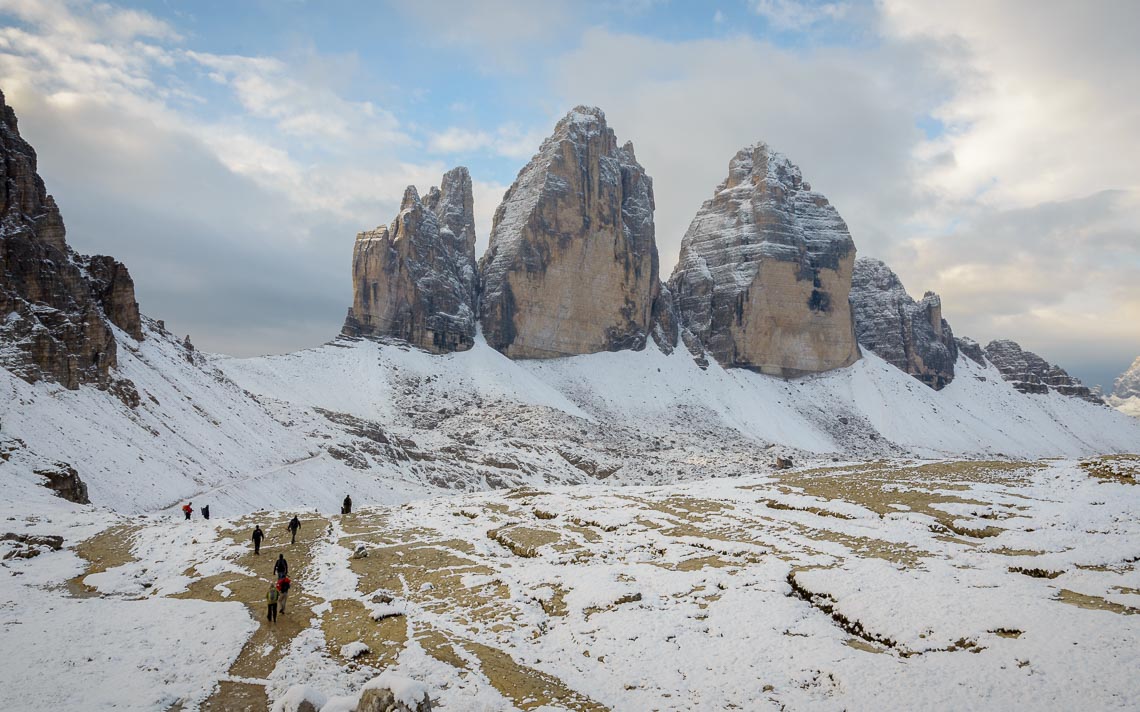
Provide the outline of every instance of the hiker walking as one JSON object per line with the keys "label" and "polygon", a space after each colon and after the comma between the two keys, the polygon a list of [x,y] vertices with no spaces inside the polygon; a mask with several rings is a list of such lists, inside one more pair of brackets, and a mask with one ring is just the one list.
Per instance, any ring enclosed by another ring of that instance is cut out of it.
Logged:
{"label": "hiker walking", "polygon": [[299,520],[296,514],[288,524],[288,529],[292,535],[291,544],[295,544],[296,536],[299,530],[301,525]]}
{"label": "hiker walking", "polygon": [[192,504],[193,503],[189,502],[183,506],[182,510],[185,516],[185,520],[190,521],[193,510]]}
{"label": "hiker walking", "polygon": [[259,555],[261,543],[264,535],[258,524],[252,534],[252,539],[255,550],[255,555]]}
{"label": "hiker walking", "polygon": [[288,571],[288,564],[283,555],[284,554],[279,554],[279,558],[275,562],[273,571],[275,576],[279,579],[285,577]]}
{"label": "hiker walking", "polygon": [[349,495],[346,495],[343,501],[342,508],[342,514],[350,514],[352,507],[352,501]]}
{"label": "hiker walking", "polygon": [[291,581],[287,575],[282,574],[276,584],[276,588],[279,593],[279,599],[280,613],[286,613],[286,603],[291,585]]}
{"label": "hiker walking", "polygon": [[278,602],[280,597],[280,593],[275,584],[271,584],[266,595],[267,607],[267,619],[271,622],[276,622],[278,610]]}
{"label": "hiker walking", "polygon": [[205,520],[210,520],[209,504],[201,508],[201,514]]}

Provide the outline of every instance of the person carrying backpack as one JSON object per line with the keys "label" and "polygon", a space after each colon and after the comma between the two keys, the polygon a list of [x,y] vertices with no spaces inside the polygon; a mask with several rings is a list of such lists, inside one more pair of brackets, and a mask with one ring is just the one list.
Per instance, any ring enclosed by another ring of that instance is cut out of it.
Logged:
{"label": "person carrying backpack", "polygon": [[209,504],[200,509],[202,515],[205,520],[210,520]]}
{"label": "person carrying backpack", "polygon": [[284,614],[286,611],[286,602],[291,586],[291,581],[286,575],[282,575],[278,580],[276,584],[276,588],[279,593],[279,599],[280,613]]}
{"label": "person carrying backpack", "polygon": [[256,525],[252,535],[252,540],[254,544],[255,550],[255,555],[259,555],[260,546],[264,535],[259,525]]}
{"label": "person carrying backpack", "polygon": [[352,504],[351,496],[347,495],[346,496],[343,501],[342,506],[342,514],[351,514]]}
{"label": "person carrying backpack", "polygon": [[189,521],[193,512],[192,503],[189,502],[183,506],[182,510],[185,516],[185,520]]}
{"label": "person carrying backpack", "polygon": [[283,555],[284,554],[279,554],[278,560],[276,560],[273,571],[274,575],[279,579],[285,577],[288,572],[288,564]]}
{"label": "person carrying backpack", "polygon": [[299,530],[301,525],[299,520],[296,514],[289,523],[288,528],[292,535],[291,544],[295,544],[296,536]]}
{"label": "person carrying backpack", "polygon": [[271,622],[275,623],[277,618],[278,608],[278,602],[281,597],[276,585],[271,584],[266,595],[267,607],[267,619]]}

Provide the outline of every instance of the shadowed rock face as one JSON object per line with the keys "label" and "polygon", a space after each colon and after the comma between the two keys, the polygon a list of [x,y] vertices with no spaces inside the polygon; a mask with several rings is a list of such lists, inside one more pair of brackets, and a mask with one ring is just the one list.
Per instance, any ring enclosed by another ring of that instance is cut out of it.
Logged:
{"label": "shadowed rock face", "polygon": [[1000,371],[1004,379],[1021,392],[1042,394],[1055,391],[1063,395],[1077,397],[1098,404],[1103,404],[1103,400],[1093,393],[1076,378],[1070,375],[1059,366],[1050,364],[1035,353],[1023,350],[1016,342],[1009,340],[996,340],[990,342],[984,349],[986,358]]}
{"label": "shadowed rock face", "polygon": [[953,379],[958,348],[949,324],[941,316],[941,300],[934,292],[927,292],[919,303],[909,296],[896,274],[884,263],[876,259],[858,258],[855,262],[850,296],[858,344],[938,391]]}
{"label": "shadowed rock face", "polygon": [[64,222],[56,205],[37,173],[35,150],[20,137],[15,115],[0,93],[0,319],[0,365],[32,383],[45,378],[75,389],[86,383],[108,386],[116,360],[116,344],[110,324],[116,325],[139,341],[143,338],[133,282],[126,268],[111,257],[100,256],[88,258],[76,254],[66,243]]}
{"label": "shadowed rock face", "polygon": [[741,149],[729,163],[729,175],[697,213],[683,239],[680,258],[669,283],[677,306],[686,345],[707,351],[723,366],[747,368],[789,378],[850,365],[859,359],[848,298],[856,249],[844,221],[823,195],[813,192],[795,165],[762,143]]}
{"label": "shadowed rock face", "polygon": [[[620,147],[601,110],[579,106],[564,117],[510,187],[496,212],[488,251],[480,263],[483,284],[479,315],[487,342],[511,358],[546,358],[643,347],[653,328],[654,304],[660,293],[658,254],[654,234],[652,181],[637,161],[631,143]],[[670,305],[662,301],[656,311],[666,320]],[[667,323],[661,330],[664,343],[671,328]]]}
{"label": "shadowed rock face", "polygon": [[383,226],[357,235],[353,258],[354,303],[348,314],[342,335],[356,337],[396,337],[431,352],[440,353],[470,349],[474,342],[477,275],[474,253],[475,237],[471,178],[466,168],[458,167],[444,174],[440,188],[433,187],[422,200],[414,186],[407,187],[400,210],[390,229]]}

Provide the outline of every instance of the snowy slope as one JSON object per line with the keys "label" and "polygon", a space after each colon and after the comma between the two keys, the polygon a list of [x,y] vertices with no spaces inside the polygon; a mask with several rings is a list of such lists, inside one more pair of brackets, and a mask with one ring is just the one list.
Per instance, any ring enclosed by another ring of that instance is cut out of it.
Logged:
{"label": "snowy slope", "polygon": [[[334,510],[346,490],[366,491],[374,501],[399,501],[425,493],[418,484],[392,494],[394,477],[374,485],[375,476],[364,477],[324,453],[317,443],[279,423],[256,398],[225,377],[200,354],[188,350],[177,340],[147,321],[145,341],[139,343],[119,332],[119,377],[132,380],[141,399],[134,409],[111,393],[87,387],[72,391],[44,381],[31,385],[1,369],[0,444],[8,456],[0,465],[6,476],[6,496],[24,504],[53,498],[33,472],[61,461],[75,467],[87,485],[92,502],[126,512],[142,512],[172,507],[197,496],[196,506],[211,504],[216,516],[263,508],[305,505]],[[267,487],[265,477],[276,483]]]}
{"label": "snowy slope", "polygon": [[479,339],[471,351],[437,356],[398,345],[343,340],[284,356],[238,359],[197,354],[149,321],[141,344],[120,334],[120,376],[134,382],[140,402],[133,408],[112,393],[87,387],[73,392],[45,382],[30,385],[0,370],[3,468],[11,497],[24,504],[51,496],[34,471],[63,462],[75,468],[87,484],[93,503],[129,513],[170,509],[189,499],[223,517],[268,508],[337,509],[345,492],[367,503],[397,503],[446,491],[580,483],[653,484],[750,474],[770,468],[777,453],[804,461],[882,457],[1078,457],[1091,454],[1140,450],[1140,423],[1112,409],[1057,395],[1024,395],[1011,388],[997,372],[960,359],[958,379],[937,393],[871,354],[850,368],[791,382],[714,364],[702,371],[685,351],[665,355],[656,348],[543,361],[510,361]]}
{"label": "snowy slope", "polygon": [[232,378],[253,391],[281,399],[347,411],[398,428],[406,411],[391,408],[393,395],[429,389],[432,402],[444,408],[462,398],[475,398],[492,408],[504,402],[546,407],[612,429],[625,428],[658,438],[695,436],[710,432],[735,435],[759,445],[777,445],[818,454],[903,454],[923,456],[969,455],[1023,457],[1070,456],[1140,449],[1140,426],[1110,409],[1059,395],[1028,395],[1017,392],[992,368],[984,368],[962,357],[956,367],[962,375],[943,391],[934,392],[869,352],[855,366],[791,382],[739,369],[725,370],[714,364],[702,371],[683,350],[667,356],[653,346],[640,352],[614,352],[542,361],[509,361],[478,339],[474,350],[439,357],[376,342],[337,343],[281,357],[219,360],[219,366]]}

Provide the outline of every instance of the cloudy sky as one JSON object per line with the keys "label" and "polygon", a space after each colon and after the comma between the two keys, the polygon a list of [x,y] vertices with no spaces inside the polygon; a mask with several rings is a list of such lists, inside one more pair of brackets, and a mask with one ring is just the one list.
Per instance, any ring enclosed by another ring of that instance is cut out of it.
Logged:
{"label": "cloudy sky", "polygon": [[95,3],[84,0],[0,0],[0,85],[40,157],[40,171],[62,207],[72,245],[82,252],[114,254],[132,269],[143,310],[206,349],[241,355],[284,351],[321,343],[336,334],[351,299],[350,264],[354,233],[392,220],[405,185],[430,186],[452,165],[467,165],[474,176],[481,252],[498,199],[560,115],[576,104],[601,105],[622,142],[630,138],[656,185],[658,242],[664,276],[671,272],[687,222],[726,172],[728,160],[738,147],[762,139],[788,155],[845,216],[861,254],[886,259],[914,295],[937,290],[955,332],[983,341],[1007,336],[1094,383],[1109,384],[1140,352],[1140,85],[1140,2],[1034,0],[994,2],[728,0],[700,4],[677,0],[360,2],[284,0]]}

